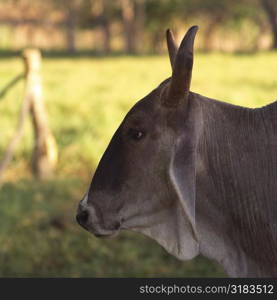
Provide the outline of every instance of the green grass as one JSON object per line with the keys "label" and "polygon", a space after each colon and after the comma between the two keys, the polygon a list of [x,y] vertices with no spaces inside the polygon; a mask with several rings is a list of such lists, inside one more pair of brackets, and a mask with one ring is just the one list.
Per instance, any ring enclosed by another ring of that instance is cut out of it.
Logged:
{"label": "green grass", "polygon": [[[0,191],[0,276],[64,276],[68,277],[91,276],[105,277],[174,276],[224,276],[222,268],[202,257],[188,262],[180,262],[168,254],[153,241],[136,233],[124,232],[115,239],[107,240],[96,239],[77,226],[74,219],[77,204],[88,187],[90,179],[100,157],[113,133],[130,107],[154,88],[171,73],[168,58],[164,56],[148,57],[70,58],[44,58],[43,71],[44,93],[50,123],[57,140],[59,148],[59,163],[56,176],[50,182],[38,182],[32,179],[29,167],[30,155],[32,148],[32,133],[30,122],[26,125],[25,135],[6,174],[6,182]],[[277,65],[277,53],[267,53],[249,55],[196,54],[193,77],[192,90],[203,95],[250,107],[262,106],[275,100],[277,95],[276,73]],[[24,88],[22,81],[0,100],[0,159],[14,131]],[[15,76],[22,71],[22,61],[18,58],[0,59],[0,91]]]}

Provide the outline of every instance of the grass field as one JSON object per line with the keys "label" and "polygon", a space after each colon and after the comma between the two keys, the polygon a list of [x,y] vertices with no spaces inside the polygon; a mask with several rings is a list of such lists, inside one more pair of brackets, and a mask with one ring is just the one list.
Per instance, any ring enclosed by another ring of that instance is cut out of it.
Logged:
{"label": "grass field", "polygon": [[[59,276],[72,277],[87,276],[109,277],[173,276],[178,277],[205,276],[225,276],[221,268],[201,256],[190,262],[181,262],[170,256],[154,242],[136,233],[123,232],[118,238],[109,240],[100,240],[93,237],[76,225],[75,220],[76,206],[86,190],[98,161],[114,131],[123,117],[131,106],[154,88],[164,79],[170,75],[170,68],[167,56],[141,57],[77,58],[44,58],[43,70],[44,94],[49,116],[49,120],[59,146],[59,164],[55,178],[48,182],[38,182],[33,180],[29,168],[30,153],[32,148],[32,133],[30,123],[26,125],[24,137],[6,174],[6,182],[0,191],[0,276],[19,276],[46,277]],[[271,102],[277,98],[277,53],[267,53],[246,55],[214,54],[196,54],[193,77],[192,90],[207,96],[250,107],[259,107]],[[24,88],[22,81],[0,100],[0,159],[14,131]],[[22,61],[18,58],[0,59],[0,91],[8,81],[22,71]]]}

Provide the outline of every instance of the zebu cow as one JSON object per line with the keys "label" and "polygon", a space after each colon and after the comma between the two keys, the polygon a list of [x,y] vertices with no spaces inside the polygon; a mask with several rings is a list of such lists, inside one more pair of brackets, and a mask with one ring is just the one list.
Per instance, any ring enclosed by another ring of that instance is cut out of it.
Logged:
{"label": "zebu cow", "polygon": [[138,231],[155,240],[173,255],[182,260],[190,259],[200,254],[219,262],[230,276],[260,277],[267,276],[272,277],[277,276],[277,134],[277,101],[262,108],[252,109],[237,106],[211,99],[189,91],[193,62],[193,43],[198,26],[190,27],[178,50],[171,31],[167,31],[167,41],[173,76],[163,82],[130,110],[115,133],[97,168],[88,192],[79,204],[77,220],[84,228],[98,237],[113,236],[123,229]]}

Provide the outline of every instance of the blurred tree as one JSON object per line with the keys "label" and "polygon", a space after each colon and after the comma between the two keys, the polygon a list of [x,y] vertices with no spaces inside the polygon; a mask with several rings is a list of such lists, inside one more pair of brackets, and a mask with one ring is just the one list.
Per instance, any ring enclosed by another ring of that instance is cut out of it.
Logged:
{"label": "blurred tree", "polygon": [[[91,12],[89,16],[88,15],[89,20],[88,24],[95,25],[100,25],[102,31],[103,37],[103,53],[107,53],[111,52],[111,24],[114,18],[113,13],[114,4],[107,0],[90,0],[90,10],[87,10]],[[85,10],[84,13],[86,14]]]}
{"label": "blurred tree", "polygon": [[196,16],[196,18],[201,18],[205,20],[204,37],[204,49],[210,51],[213,47],[213,39],[215,35],[215,32],[218,26],[225,22],[231,17],[234,6],[235,6],[234,1],[226,0],[213,0],[205,1],[197,0],[191,1],[193,0],[187,0],[188,8],[188,14],[191,15]]}
{"label": "blurred tree", "polygon": [[109,53],[111,50],[111,15],[110,13],[112,8],[111,6],[113,5],[109,5],[108,0],[95,0],[91,2],[99,5],[97,6],[99,7],[94,6],[94,10],[97,14],[98,19],[102,29],[103,35],[103,47],[104,53]]}
{"label": "blurred tree", "polygon": [[[78,24],[78,18],[80,11],[81,7],[84,2],[83,0],[52,0],[52,2],[53,8],[57,8],[65,12],[65,18],[66,36],[67,52],[72,53],[76,52],[76,31]],[[42,0],[38,0],[42,2],[44,1]]]}
{"label": "blurred tree", "polygon": [[[53,26],[55,33],[63,29],[67,51],[73,53],[76,49],[76,35],[84,29],[92,30],[94,35],[99,28],[103,36],[97,40],[97,45],[105,54],[112,51],[113,41],[123,39],[124,51],[128,53],[134,53],[144,51],[160,52],[164,47],[164,33],[167,27],[172,28],[176,27],[183,32],[182,26],[187,26],[195,23],[201,25],[200,40],[203,50],[211,50],[222,46],[227,39],[223,37],[223,43],[219,46],[216,38],[227,30],[233,32],[239,32],[246,37],[241,43],[237,41],[238,36],[233,35],[234,44],[230,40],[225,44],[231,44],[231,48],[242,48],[246,45],[255,49],[265,40],[263,35],[258,33],[267,32],[270,25],[273,35],[273,48],[277,48],[277,0],[211,0],[207,1],[199,0],[88,0],[38,0],[34,1],[28,0],[0,0],[0,23],[22,28],[27,43],[32,43],[42,39],[37,39],[37,33],[40,29]],[[115,33],[121,32],[119,39]],[[244,30],[247,26],[251,31]],[[51,37],[47,36],[51,43]],[[83,43],[86,39],[80,39]],[[47,28],[44,34],[47,35]]]}
{"label": "blurred tree", "polygon": [[145,21],[146,16],[145,9],[146,8],[145,4],[145,0],[136,0],[136,29],[137,49],[135,49],[139,52],[143,51],[144,49],[144,41]]}
{"label": "blurred tree", "polygon": [[66,29],[67,45],[67,49],[69,53],[74,53],[76,50],[76,39],[75,34],[76,30],[77,18],[76,5],[76,1],[74,0],[68,0],[66,1],[67,5],[65,5],[67,13]]}
{"label": "blurred tree", "polygon": [[136,51],[136,44],[135,23],[135,1],[129,0],[119,0],[120,5],[121,7],[122,15],[122,19],[124,31],[125,49],[126,53],[135,53]]}
{"label": "blurred tree", "polygon": [[[118,7],[118,3],[116,1],[102,0],[83,0],[83,3],[80,12],[79,25],[81,28],[90,29],[100,28],[102,33],[102,39],[96,42],[100,45],[102,51],[107,54],[112,51],[111,40],[112,42],[112,24],[119,19],[118,18],[120,11]],[[95,34],[95,32],[92,33]]]}
{"label": "blurred tree", "polygon": [[270,24],[273,38],[273,42],[272,47],[273,49],[277,49],[277,1],[275,0],[260,0],[262,6],[267,16],[269,23]]}
{"label": "blurred tree", "polygon": [[123,31],[125,48],[125,52],[130,53],[136,53],[143,50],[144,46],[143,39],[144,39],[145,23],[145,16],[146,18],[145,9],[145,0],[119,0],[121,11],[121,18],[123,27]]}
{"label": "blurred tree", "polygon": [[178,19],[182,18],[183,14],[185,14],[184,5],[185,0],[184,1],[178,0],[148,0],[145,4],[145,27],[150,40],[150,48],[155,52],[159,52],[162,47],[161,46],[164,42],[164,37],[165,31],[168,27],[172,28],[173,24],[175,24]]}
{"label": "blurred tree", "polygon": [[191,19],[198,20],[204,24],[204,28],[202,28],[204,38],[203,39],[203,49],[209,51],[214,49],[214,39],[216,36],[216,31],[220,28],[226,28],[231,26],[235,27],[235,30],[238,30],[238,26],[246,19],[252,19],[256,21],[260,15],[258,6],[256,0],[211,0],[207,1],[197,0],[184,0],[180,3],[182,4],[182,9],[180,9],[180,17],[184,19]]}

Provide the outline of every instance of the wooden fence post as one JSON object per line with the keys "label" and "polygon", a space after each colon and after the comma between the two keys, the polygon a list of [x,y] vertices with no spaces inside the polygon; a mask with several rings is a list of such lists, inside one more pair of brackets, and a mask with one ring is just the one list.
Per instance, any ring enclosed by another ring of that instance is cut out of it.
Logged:
{"label": "wooden fence post", "polygon": [[35,140],[34,144],[34,148],[32,156],[32,169],[35,176],[40,179],[44,179],[48,178],[52,175],[56,165],[58,153],[55,139],[48,125],[47,116],[43,100],[41,78],[40,70],[41,64],[41,52],[37,49],[25,49],[23,52],[23,57],[25,65],[25,74],[26,80],[25,97],[30,97],[30,110],[34,131],[34,136]]}

